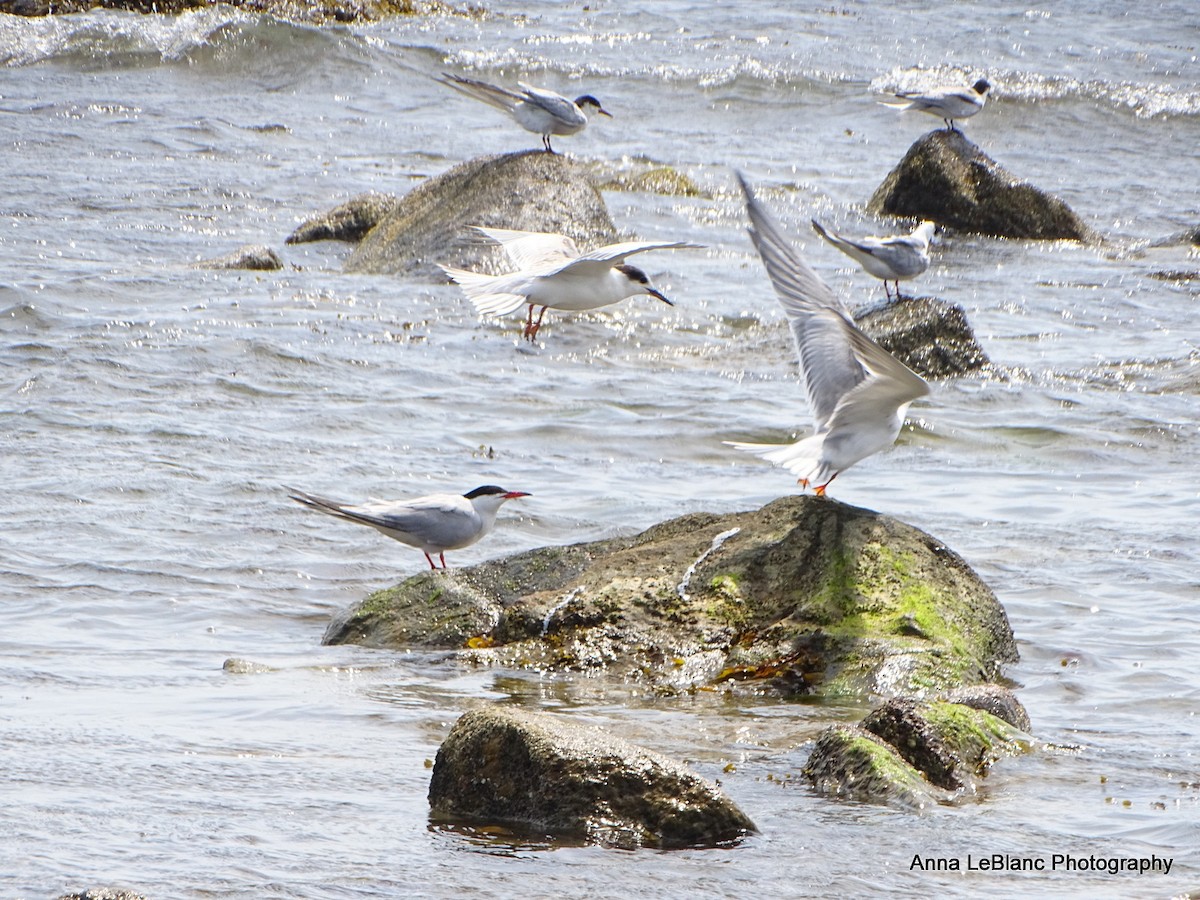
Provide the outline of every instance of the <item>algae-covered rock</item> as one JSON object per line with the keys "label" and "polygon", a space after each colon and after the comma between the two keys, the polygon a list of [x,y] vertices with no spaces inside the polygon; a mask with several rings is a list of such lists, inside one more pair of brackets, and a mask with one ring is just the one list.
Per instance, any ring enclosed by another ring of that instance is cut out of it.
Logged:
{"label": "algae-covered rock", "polygon": [[920,809],[935,803],[947,802],[950,798],[949,792],[937,789],[927,781],[888,744],[870,732],[853,725],[831,726],[819,736],[803,772],[819,793],[856,800],[891,804],[912,809]]}
{"label": "algae-covered rock", "polygon": [[[873,711],[857,726],[838,725],[826,730],[817,741],[804,771],[818,791],[871,802],[920,807],[932,802],[948,802],[974,793],[978,783],[1000,757],[1022,753],[1030,744],[1026,732],[983,709],[947,700],[923,701],[892,699]],[[998,701],[1003,688],[990,686],[993,700]],[[1021,706],[1010,693],[1011,701],[1004,704],[1010,709]]]}
{"label": "algae-covered rock", "polygon": [[601,196],[589,180],[586,168],[565,155],[530,151],[474,158],[420,184],[401,199],[400,203],[367,234],[346,264],[346,271],[370,274],[421,274],[444,280],[437,263],[496,274],[511,270],[511,263],[495,244],[474,239],[468,228],[473,225],[561,234],[571,237],[582,250],[614,242],[618,236]]}
{"label": "algae-covered rock", "polygon": [[194,268],[225,270],[248,270],[269,271],[280,270],[283,266],[282,261],[275,251],[264,245],[245,245],[225,256],[194,263]]}
{"label": "algae-covered rock", "polygon": [[757,830],[751,820],[714,785],[673,760],[560,716],[495,706],[469,711],[458,720],[437,753],[429,790],[429,801],[434,818],[466,818],[483,823],[518,824],[537,831],[627,849],[645,846],[668,849],[729,843]]}
{"label": "algae-covered rock", "polygon": [[286,238],[285,243],[292,244],[324,240],[337,240],[357,243],[372,229],[398,206],[401,199],[394,195],[367,191],[325,212],[306,219]]}
{"label": "algae-covered rock", "polygon": [[1062,201],[1015,177],[958,131],[938,129],[918,139],[869,200],[868,209],[873,213],[932,220],[942,226],[961,231],[1008,238],[1095,240],[1097,235]]}
{"label": "algae-covered rock", "polygon": [[944,689],[991,680],[1017,654],[1007,617],[993,594],[962,559],[934,538],[895,519],[826,498],[793,495],[754,511],[724,515],[696,513],[666,522],[633,537],[536,550],[450,573],[428,572],[371,596],[334,620],[326,634],[325,643],[459,648],[473,661],[556,671],[585,670],[644,680],[663,687],[686,688],[715,683],[801,694],[842,695],[873,693],[889,696]]}
{"label": "algae-covered rock", "polygon": [[882,346],[916,372],[926,378],[947,378],[976,371],[990,364],[988,356],[978,342],[962,307],[931,297],[905,298],[855,315],[860,328]]}

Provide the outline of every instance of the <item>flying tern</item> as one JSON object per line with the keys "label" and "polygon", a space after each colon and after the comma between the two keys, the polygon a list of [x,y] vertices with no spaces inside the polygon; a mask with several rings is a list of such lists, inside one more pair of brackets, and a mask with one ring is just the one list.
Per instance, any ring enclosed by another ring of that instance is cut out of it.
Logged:
{"label": "flying tern", "polygon": [[474,544],[493,529],[498,510],[506,501],[531,495],[518,491],[509,491],[494,485],[484,485],[462,495],[446,493],[428,495],[409,500],[384,501],[372,499],[360,505],[351,505],[288,487],[290,498],[303,505],[342,519],[370,526],[391,538],[421,550],[433,569],[437,568],[432,555],[438,555],[442,569],[446,568],[444,551],[461,549]]}
{"label": "flying tern", "polygon": [[[529,306],[523,337],[534,341],[547,309],[582,311],[610,305],[637,294],[647,294],[673,306],[673,302],[655,288],[641,269],[625,263],[626,258],[634,254],[655,249],[696,248],[701,246],[687,242],[621,242],[581,254],[572,239],[563,235],[473,226],[476,232],[501,245],[518,271],[494,276],[443,266],[439,267],[459,285],[481,314],[498,316],[514,312],[522,306]],[[537,322],[532,319],[536,306],[542,307]]]}
{"label": "flying tern", "polygon": [[541,135],[546,152],[554,153],[550,139],[552,135],[574,135],[586,127],[589,113],[612,117],[594,96],[582,95],[573,101],[557,93],[518,82],[521,91],[515,91],[493,84],[448,73],[444,73],[438,81],[460,92],[506,112],[527,131]]}
{"label": "flying tern", "polygon": [[801,487],[812,487],[821,497],[839,473],[859,461],[891,445],[897,437],[910,403],[930,392],[925,381],[859,330],[845,307],[797,253],[739,173],[752,226],[749,231],[789,321],[815,426],[814,434],[790,445],[774,445],[729,442],[733,447],[752,452],[797,474]]}
{"label": "flying tern", "polygon": [[915,109],[942,118],[948,130],[957,130],[953,120],[967,118],[974,115],[983,109],[985,102],[985,96],[990,87],[989,83],[984,79],[978,79],[971,88],[948,87],[936,89],[926,92],[903,92],[895,95],[898,101],[880,101],[883,105],[902,110]]}
{"label": "flying tern", "polygon": [[851,240],[824,228],[817,220],[813,219],[812,226],[821,237],[860,264],[865,271],[883,281],[889,300],[891,296],[888,282],[895,282],[897,300],[900,296],[900,280],[911,279],[924,272],[930,264],[929,246],[935,227],[934,223],[924,220],[909,235],[882,237],[867,237],[857,241]]}

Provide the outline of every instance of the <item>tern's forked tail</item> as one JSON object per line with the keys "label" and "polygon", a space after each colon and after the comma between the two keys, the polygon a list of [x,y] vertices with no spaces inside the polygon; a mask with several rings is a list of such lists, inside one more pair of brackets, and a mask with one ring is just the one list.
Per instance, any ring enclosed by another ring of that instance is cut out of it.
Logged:
{"label": "tern's forked tail", "polygon": [[724,442],[729,446],[753,454],[782,467],[796,475],[800,482],[816,485],[827,484],[837,473],[822,459],[824,434],[810,436],[792,444],[765,444],[738,442]]}
{"label": "tern's forked tail", "polygon": [[439,265],[443,272],[462,288],[463,292],[481,314],[496,316],[504,315],[515,311],[529,302],[525,296],[511,291],[510,275],[493,276]]}

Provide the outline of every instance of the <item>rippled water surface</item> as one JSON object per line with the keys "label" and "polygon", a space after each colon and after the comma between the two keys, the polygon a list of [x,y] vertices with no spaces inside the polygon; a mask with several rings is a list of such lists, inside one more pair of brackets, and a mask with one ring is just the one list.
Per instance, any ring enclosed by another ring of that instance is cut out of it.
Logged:
{"label": "rippled water surface", "polygon": [[[1200,32],[1191,2],[976,9],[936,0],[914,8],[852,2],[805,12],[763,4],[556,4],[320,30],[214,9],[171,18],[101,13],[37,21],[0,16],[0,362],[0,649],[0,894],[32,898],[111,883],[159,897],[593,896],[1056,895],[1167,896],[1200,884],[1199,528],[1197,250],[1180,235],[1200,225]],[[751,509],[795,488],[786,473],[724,447],[722,439],[781,440],[809,424],[782,315],[747,239],[730,169],[744,169],[834,289],[856,307],[880,300],[879,286],[811,236],[812,215],[855,234],[896,228],[863,212],[867,197],[933,119],[877,106],[879,93],[983,76],[995,85],[987,108],[963,130],[1011,171],[1060,196],[1107,239],[1101,247],[941,236],[919,290],[963,306],[996,371],[935,385],[895,447],[840,477],[833,494],[913,523],[959,551],[996,591],[1011,618],[1023,659],[1008,670],[1046,748],[996,766],[977,801],[915,814],[816,798],[799,777],[814,736],[832,720],[857,720],[866,707],[645,695],[634,685],[463,668],[442,656],[319,646],[330,615],[425,565],[417,552],[288,503],[283,483],[355,499],[500,484],[534,494],[505,508],[495,534],[451,558],[462,565],[521,549],[633,532],[684,512]],[[345,244],[282,245],[299,220],[366,190],[400,192],[470,156],[536,146],[537,138],[432,80],[443,69],[597,95],[614,115],[557,147],[631,172],[647,163],[676,166],[704,189],[703,198],[605,192],[617,228],[636,238],[698,241],[709,249],[647,255],[640,261],[677,306],[636,299],[594,315],[552,317],[536,350],[517,347],[517,320],[480,322],[451,285],[342,273]],[[429,828],[427,762],[463,710],[492,701],[558,711],[684,760],[723,786],[762,830],[733,849],[633,854]],[[989,854],[1172,857],[1171,875],[911,871],[912,854],[962,859]],[[260,242],[284,255],[283,272],[216,272],[190,264]],[[235,676],[221,669],[227,657],[250,658],[270,671]]]}

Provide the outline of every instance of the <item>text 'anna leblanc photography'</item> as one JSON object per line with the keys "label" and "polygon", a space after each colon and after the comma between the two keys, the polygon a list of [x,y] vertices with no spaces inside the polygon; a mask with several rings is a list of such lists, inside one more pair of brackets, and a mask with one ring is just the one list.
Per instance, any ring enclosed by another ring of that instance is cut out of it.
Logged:
{"label": "text 'anna leblanc photography'", "polygon": [[909,871],[1011,871],[1102,872],[1114,875],[1123,874],[1169,874],[1174,859],[1154,855],[1147,857],[1107,857],[1092,855],[1054,854],[1047,856],[1015,856],[998,853],[978,856],[968,853],[966,858],[914,855]]}

